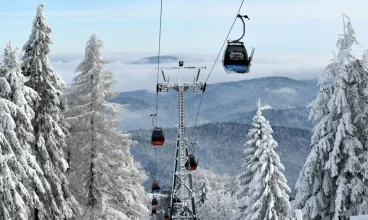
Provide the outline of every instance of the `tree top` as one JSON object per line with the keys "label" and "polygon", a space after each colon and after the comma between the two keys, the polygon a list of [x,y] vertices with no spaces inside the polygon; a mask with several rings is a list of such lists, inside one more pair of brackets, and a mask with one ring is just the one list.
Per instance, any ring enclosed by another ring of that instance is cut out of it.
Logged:
{"label": "tree top", "polygon": [[337,48],[341,50],[351,49],[349,48],[351,48],[353,44],[359,44],[356,38],[356,34],[355,31],[352,26],[350,19],[346,14],[342,14],[344,34],[340,35],[341,36],[339,40],[337,42]]}

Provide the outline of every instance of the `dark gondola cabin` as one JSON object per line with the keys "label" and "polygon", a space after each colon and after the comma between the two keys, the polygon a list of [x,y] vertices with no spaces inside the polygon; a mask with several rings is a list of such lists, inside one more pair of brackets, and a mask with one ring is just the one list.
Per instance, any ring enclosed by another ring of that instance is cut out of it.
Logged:
{"label": "dark gondola cabin", "polygon": [[152,185],[152,193],[159,193],[160,192],[160,188],[159,183],[158,181],[154,181]]}
{"label": "dark gondola cabin", "polygon": [[158,215],[157,214],[157,210],[158,209],[154,208],[152,210],[152,216]]}
{"label": "dark gondola cabin", "polygon": [[175,197],[172,199],[172,203],[174,204],[177,203],[181,203],[181,200],[179,198]]}
{"label": "dark gondola cabin", "polygon": [[248,15],[243,16],[239,14],[238,13],[237,18],[240,18],[243,24],[243,33],[241,37],[239,39],[231,41],[228,41],[228,44],[224,52],[223,62],[223,66],[225,70],[225,72],[229,74],[232,73],[241,73],[239,74],[249,73],[252,59],[254,52],[254,47],[252,50],[249,56],[246,49],[246,48],[241,40],[244,36],[245,32],[245,24],[243,18],[249,19]]}
{"label": "dark gondola cabin", "polygon": [[[189,165],[190,165],[190,170],[196,170],[198,165],[198,161],[196,161],[194,155],[193,154],[189,155],[189,157],[187,163],[186,161],[185,168],[188,170]],[[189,164],[188,163],[189,161]]]}
{"label": "dark gondola cabin", "polygon": [[164,220],[169,220],[169,216],[167,212],[165,212],[164,216]]}
{"label": "dark gondola cabin", "polygon": [[245,74],[243,73],[249,72],[250,62],[247,51],[242,42],[237,42],[239,43],[229,43],[224,53],[223,65],[226,72],[229,73],[240,73]]}
{"label": "dark gondola cabin", "polygon": [[160,146],[164,145],[165,138],[163,133],[162,128],[154,128],[154,129],[152,133],[152,139],[151,139],[153,147],[154,146]]}
{"label": "dark gondola cabin", "polygon": [[158,202],[157,198],[154,197],[152,200],[152,205],[153,207],[157,207],[158,206]]}

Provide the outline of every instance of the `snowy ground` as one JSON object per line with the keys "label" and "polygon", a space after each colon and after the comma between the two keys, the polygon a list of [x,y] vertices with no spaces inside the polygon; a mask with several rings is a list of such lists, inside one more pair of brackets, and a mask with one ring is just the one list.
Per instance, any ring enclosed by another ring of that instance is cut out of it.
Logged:
{"label": "snowy ground", "polygon": [[358,216],[353,216],[349,219],[352,220],[368,220],[368,215],[362,215]]}

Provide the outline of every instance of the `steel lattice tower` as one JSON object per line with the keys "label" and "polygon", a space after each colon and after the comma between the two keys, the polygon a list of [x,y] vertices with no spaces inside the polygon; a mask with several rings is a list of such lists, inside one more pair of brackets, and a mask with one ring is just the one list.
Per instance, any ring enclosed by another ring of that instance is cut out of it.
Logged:
{"label": "steel lattice tower", "polygon": [[[176,148],[176,153],[174,165],[172,192],[170,206],[170,219],[187,219],[196,220],[195,201],[195,195],[193,189],[191,171],[186,169],[185,166],[188,160],[188,148],[186,138],[184,119],[184,92],[205,92],[206,84],[202,82],[198,82],[199,74],[201,69],[205,69],[207,67],[184,67],[182,61],[179,61],[179,67],[160,68],[165,82],[157,84],[157,92],[167,92],[172,89],[179,93],[179,115],[178,134]],[[197,77],[195,77],[193,82],[180,82],[180,69],[198,69]],[[178,69],[179,75],[179,83],[174,83],[166,82],[166,79],[163,70],[172,70],[174,69]]]}

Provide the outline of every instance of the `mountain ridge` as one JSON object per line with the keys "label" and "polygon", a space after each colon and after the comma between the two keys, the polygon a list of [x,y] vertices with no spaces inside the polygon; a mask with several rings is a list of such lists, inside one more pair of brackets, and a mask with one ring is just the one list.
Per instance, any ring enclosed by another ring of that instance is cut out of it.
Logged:
{"label": "mountain ridge", "polygon": [[[309,129],[313,128],[313,123],[308,121],[308,117],[309,111],[307,107],[315,98],[318,92],[317,80],[297,80],[284,77],[264,77],[260,78],[246,80],[208,84],[204,94],[197,122],[203,121],[212,122],[241,121],[250,123],[251,117],[249,113],[256,110],[259,98],[262,104],[272,106],[272,118],[276,119],[276,125],[287,125],[288,119],[294,122],[289,124],[293,127]],[[122,130],[135,130],[141,128],[148,128],[152,127],[151,121],[149,117],[151,114],[156,112],[156,92],[147,90],[135,90],[137,91],[121,92],[110,102],[115,102],[121,104],[128,104],[121,126]],[[177,106],[178,98],[176,93],[169,92],[167,93],[160,93],[158,99],[158,126],[167,127],[175,127],[178,113]],[[195,121],[201,96],[201,93],[186,93],[184,102],[185,108],[185,118],[187,126],[193,126]]]}

